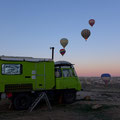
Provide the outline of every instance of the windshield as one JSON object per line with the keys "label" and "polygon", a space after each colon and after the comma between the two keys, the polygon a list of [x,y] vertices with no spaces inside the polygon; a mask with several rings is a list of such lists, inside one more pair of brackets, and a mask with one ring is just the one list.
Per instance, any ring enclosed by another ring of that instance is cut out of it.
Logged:
{"label": "windshield", "polygon": [[75,75],[73,71],[73,69],[64,69],[63,67],[63,77],[71,77],[75,76]]}

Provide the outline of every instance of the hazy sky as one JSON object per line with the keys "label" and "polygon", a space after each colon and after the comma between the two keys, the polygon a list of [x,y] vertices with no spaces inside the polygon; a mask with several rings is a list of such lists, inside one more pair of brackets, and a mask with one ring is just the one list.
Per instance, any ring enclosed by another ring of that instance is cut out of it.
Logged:
{"label": "hazy sky", "polygon": [[[103,73],[109,73],[113,76],[120,76],[120,0],[0,0],[0,55],[19,56],[27,56],[43,58],[51,58],[51,53],[50,46],[55,46],[55,61],[64,60],[72,62],[75,66],[78,76],[99,76]],[[63,56],[60,55],[59,51],[62,47],[60,44],[60,38],[68,38],[69,42],[66,48],[66,54]],[[91,35],[88,39],[87,42],[82,38],[81,33],[82,29],[88,29],[91,31]],[[89,19],[94,18],[96,22],[92,28],[88,23]]]}

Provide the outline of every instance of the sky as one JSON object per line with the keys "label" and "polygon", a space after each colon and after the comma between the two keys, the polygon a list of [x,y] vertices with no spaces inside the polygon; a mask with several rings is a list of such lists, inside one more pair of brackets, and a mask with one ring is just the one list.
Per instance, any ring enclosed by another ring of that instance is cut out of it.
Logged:
{"label": "sky", "polygon": [[[104,73],[108,73],[112,76],[120,76],[120,0],[60,0],[0,0],[0,55],[13,56],[24,56],[42,58],[51,58],[51,52],[50,47],[55,47],[54,61],[64,60],[73,63],[77,72],[78,76],[100,76]],[[65,49],[66,52],[63,57],[59,52],[62,47],[59,40],[63,38],[68,38],[69,42]],[[91,34],[87,41],[87,43],[81,35],[81,31],[84,29],[89,29],[91,32]],[[95,19],[95,23],[92,28],[88,23],[89,19]]]}

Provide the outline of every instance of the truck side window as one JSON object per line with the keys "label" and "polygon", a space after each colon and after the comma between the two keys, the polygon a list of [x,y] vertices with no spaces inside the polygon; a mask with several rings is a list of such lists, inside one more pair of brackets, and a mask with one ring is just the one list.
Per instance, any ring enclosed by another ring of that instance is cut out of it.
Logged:
{"label": "truck side window", "polygon": [[57,78],[62,77],[62,74],[61,69],[55,69],[55,77]]}
{"label": "truck side window", "polygon": [[2,64],[2,74],[5,75],[20,75],[22,72],[22,65],[20,64]]}

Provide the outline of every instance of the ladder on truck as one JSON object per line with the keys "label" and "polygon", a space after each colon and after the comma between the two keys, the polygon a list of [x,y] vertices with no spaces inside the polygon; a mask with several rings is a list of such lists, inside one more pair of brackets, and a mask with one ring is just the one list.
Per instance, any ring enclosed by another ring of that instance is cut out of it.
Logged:
{"label": "ladder on truck", "polygon": [[41,100],[43,99],[47,102],[46,103],[50,110],[52,110],[52,108],[47,95],[46,92],[41,92],[35,100],[31,105],[28,110],[31,112],[36,106],[40,101]]}

